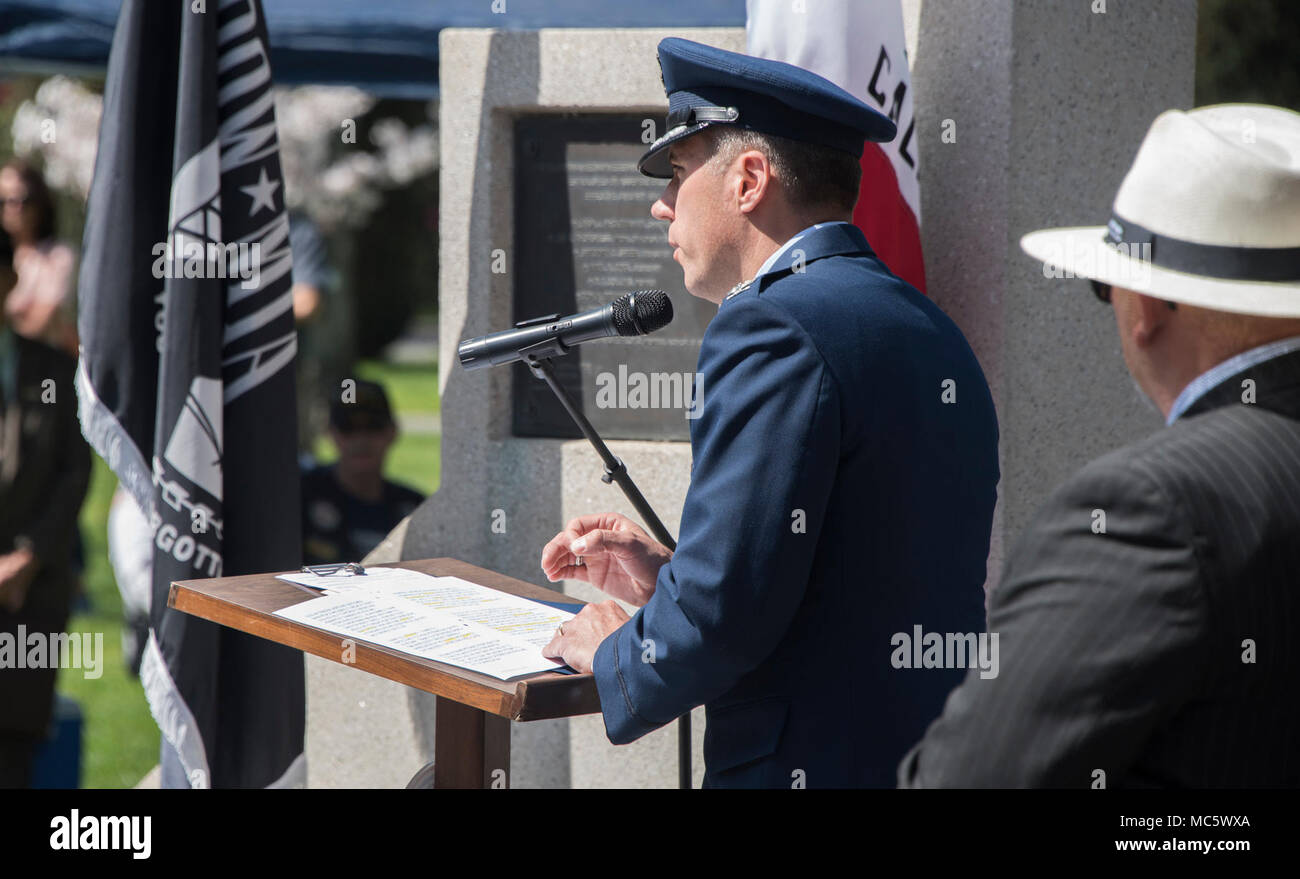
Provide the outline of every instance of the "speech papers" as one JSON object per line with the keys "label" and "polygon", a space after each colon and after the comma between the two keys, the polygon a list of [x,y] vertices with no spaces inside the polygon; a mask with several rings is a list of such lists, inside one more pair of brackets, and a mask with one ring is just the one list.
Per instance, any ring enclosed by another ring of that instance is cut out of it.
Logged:
{"label": "speech papers", "polygon": [[368,567],[365,574],[284,574],[278,578],[324,591],[325,595],[275,612],[277,616],[305,625],[507,680],[522,675],[558,669],[562,665],[542,657],[541,650],[560,625],[575,615],[455,577],[439,577],[399,568]]}

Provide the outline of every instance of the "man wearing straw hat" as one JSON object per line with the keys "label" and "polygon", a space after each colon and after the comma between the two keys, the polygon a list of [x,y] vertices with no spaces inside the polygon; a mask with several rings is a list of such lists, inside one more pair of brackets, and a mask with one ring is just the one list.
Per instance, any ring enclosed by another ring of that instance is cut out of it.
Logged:
{"label": "man wearing straw hat", "polygon": [[1300,615],[1300,114],[1264,105],[1222,105],[1157,117],[1115,199],[1108,226],[1037,231],[1022,238],[1022,249],[1043,262],[1045,273],[1088,278],[1099,298],[1113,307],[1126,364],[1134,379],[1167,419],[1163,431],[1084,466],[1049,498],[1010,556],[1001,583],[989,596],[989,632],[1001,636],[1001,672],[993,679],[970,673],[898,771],[903,786],[1255,787],[1300,785],[1300,641],[1294,634]]}

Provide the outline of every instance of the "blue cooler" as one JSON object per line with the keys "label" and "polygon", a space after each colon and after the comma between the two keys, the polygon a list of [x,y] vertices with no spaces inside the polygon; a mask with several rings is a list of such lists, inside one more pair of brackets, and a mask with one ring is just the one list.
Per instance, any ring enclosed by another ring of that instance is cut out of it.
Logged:
{"label": "blue cooler", "polygon": [[52,715],[49,737],[38,750],[32,766],[31,787],[38,789],[75,789],[80,787],[81,773],[82,713],[79,705],[75,700],[56,692]]}

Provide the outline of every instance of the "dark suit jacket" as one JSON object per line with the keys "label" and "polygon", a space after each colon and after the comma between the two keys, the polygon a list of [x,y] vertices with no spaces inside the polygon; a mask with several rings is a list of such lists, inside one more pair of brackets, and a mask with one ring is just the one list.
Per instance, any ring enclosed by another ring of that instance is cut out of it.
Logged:
{"label": "dark suit jacket", "polygon": [[[989,631],[1000,634],[1000,675],[989,680],[972,673],[948,700],[943,714],[899,766],[899,783],[906,786],[1093,786],[1103,771],[1105,786],[1258,787],[1300,785],[1300,377],[1300,352],[1259,364],[1218,385],[1166,430],[1088,464],[1053,494],[1010,556],[1002,582],[990,596]],[[1242,403],[1244,379],[1256,382],[1256,403]],[[1105,533],[1093,533],[1097,510],[1105,512]]]}
{"label": "dark suit jacket", "polygon": [[[0,552],[11,552],[19,541],[28,543],[42,565],[28,589],[24,605],[16,614],[0,610],[0,631],[16,637],[22,625],[27,633],[40,632],[47,638],[65,628],[75,581],[71,566],[71,552],[79,512],[88,486],[91,453],[80,432],[74,379],[75,361],[64,353],[15,335],[14,341],[17,363],[16,394],[8,396],[0,386]],[[49,721],[56,676],[54,668],[30,669],[4,668],[0,670],[0,730],[43,737]],[[54,392],[52,402],[47,394],[47,386]]]}
{"label": "dark suit jacket", "polygon": [[[704,703],[706,787],[893,786],[896,762],[935,716],[962,672],[898,671],[890,665],[890,635],[919,625],[941,631],[981,631],[983,623],[983,582],[998,475],[996,418],[981,369],[961,333],[936,305],[885,269],[855,227],[840,223],[808,233],[751,286],[723,302],[705,334],[699,359],[703,400],[700,417],[691,423],[693,468],[675,557],[660,570],[652,600],[599,646],[593,665],[608,736],[615,744],[631,741]],[[944,383],[950,379],[955,396],[945,403]]]}

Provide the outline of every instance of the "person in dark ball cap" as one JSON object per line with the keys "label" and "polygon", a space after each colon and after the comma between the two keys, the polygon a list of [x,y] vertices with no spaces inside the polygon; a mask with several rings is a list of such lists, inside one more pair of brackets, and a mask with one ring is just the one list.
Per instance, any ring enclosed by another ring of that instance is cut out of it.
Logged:
{"label": "person in dark ball cap", "polygon": [[544,652],[596,677],[607,735],[613,743],[629,743],[703,703],[707,717],[704,747],[706,787],[810,787],[893,786],[896,762],[939,710],[961,671],[899,671],[890,664],[891,636],[919,625],[935,631],[982,632],[985,567],[998,475],[996,418],[984,375],[960,331],[938,307],[888,270],[850,220],[860,185],[860,159],[865,141],[890,141],[895,123],[841,88],[803,69],[674,38],[659,43],[659,60],[669,105],[666,131],[639,161],[641,173],[668,181],[650,213],[668,224],[668,238],[690,294],[719,305],[700,348],[700,416],[691,422],[693,470],[675,554],[616,513],[578,517],[545,546],[540,563],[549,579],[577,578],[639,608],[631,618],[613,601],[590,605],[560,630]]}
{"label": "person in dark ball cap", "polygon": [[315,467],[304,474],[302,483],[304,554],[304,565],[359,561],[424,499],[416,490],[383,478],[385,459],[397,435],[397,429],[387,395],[380,384],[358,379],[354,388],[344,390],[330,405],[329,436],[340,453],[336,463]]}

